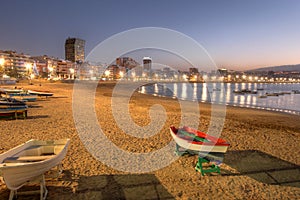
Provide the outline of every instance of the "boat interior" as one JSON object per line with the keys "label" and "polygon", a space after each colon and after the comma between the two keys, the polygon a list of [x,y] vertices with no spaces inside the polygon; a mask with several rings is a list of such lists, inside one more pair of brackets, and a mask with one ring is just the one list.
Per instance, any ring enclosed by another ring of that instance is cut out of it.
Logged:
{"label": "boat interior", "polygon": [[7,157],[4,161],[3,159],[3,163],[21,163],[36,162],[46,160],[51,158],[52,157],[53,157],[61,152],[65,146],[66,145],[34,145],[36,146],[31,146],[22,151],[10,157]]}

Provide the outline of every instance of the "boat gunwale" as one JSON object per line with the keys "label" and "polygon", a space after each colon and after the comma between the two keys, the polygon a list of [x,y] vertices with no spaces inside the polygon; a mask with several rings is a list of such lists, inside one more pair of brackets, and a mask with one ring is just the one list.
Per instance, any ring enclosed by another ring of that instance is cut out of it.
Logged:
{"label": "boat gunwale", "polygon": [[[214,141],[208,142],[195,141],[186,139],[188,137],[182,137],[177,134],[179,129],[173,126],[171,126],[170,129],[174,136],[176,136],[176,138],[183,140],[188,143],[193,144],[199,145],[212,146],[230,146],[230,143],[220,138],[222,142],[218,142]],[[205,139],[208,139],[213,138],[217,139],[216,137],[212,136],[209,135],[205,133],[201,132],[201,133],[206,135]],[[195,130],[189,127],[185,126],[184,125],[183,130],[187,131],[188,130]],[[202,137],[203,136],[195,135],[196,136]],[[192,133],[188,131],[189,133],[194,134]],[[210,136],[208,137],[206,136]]]}
{"label": "boat gunwale", "polygon": [[[34,146],[34,142],[52,142],[65,141],[65,143],[56,145],[64,145],[64,147],[60,150],[58,154],[54,154],[51,158],[39,161],[29,162],[21,162],[10,164],[12,163],[4,163],[5,159],[5,158],[1,161],[0,166],[0,175],[2,174],[1,171],[3,169],[13,168],[17,168],[27,166],[31,166],[35,165],[44,164],[48,162],[50,162],[56,158],[61,156],[66,150],[67,149],[70,142],[70,139],[53,140],[54,141],[49,140],[45,141],[37,140],[32,139],[9,150],[1,154],[0,153],[0,158],[6,154],[16,151],[12,156],[8,156],[7,158],[12,157],[17,154],[29,147],[32,146],[32,142]],[[46,145],[38,145],[41,146],[51,146],[48,144],[44,144]],[[51,144],[51,145],[55,146],[55,143]],[[20,149],[19,151],[17,150]]]}
{"label": "boat gunwale", "polygon": [[54,93],[53,93],[49,91],[45,91],[31,90],[26,91],[30,94],[40,96],[53,96]]}

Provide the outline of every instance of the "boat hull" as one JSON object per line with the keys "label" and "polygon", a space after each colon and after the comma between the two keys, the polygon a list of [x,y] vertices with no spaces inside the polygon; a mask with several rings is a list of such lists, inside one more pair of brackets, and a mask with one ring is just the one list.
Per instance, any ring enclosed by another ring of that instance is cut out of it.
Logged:
{"label": "boat hull", "polygon": [[27,109],[16,110],[14,109],[0,109],[0,119],[18,119],[22,118],[23,119],[27,118]]}
{"label": "boat hull", "polygon": [[28,90],[28,93],[34,95],[48,97],[53,96],[53,93],[41,91],[38,91]]}
{"label": "boat hull", "polygon": [[10,97],[20,101],[24,101],[33,102],[37,100],[37,95],[35,95],[24,93],[13,93],[8,95],[10,96]]}
{"label": "boat hull", "polygon": [[[33,180],[42,175],[47,171],[56,166],[62,161],[66,154],[68,146],[70,141],[68,138],[64,140],[50,141],[45,141],[31,140],[8,151],[0,155],[0,174],[3,178],[7,186],[11,190],[16,190],[23,186],[26,183]],[[47,156],[38,155],[43,153],[44,151],[48,154],[52,153],[54,155]],[[29,158],[41,159],[37,161],[33,160],[25,160]],[[42,159],[44,157],[47,159]]]}
{"label": "boat hull", "polygon": [[19,93],[23,92],[23,89],[10,89],[0,88],[0,94],[4,94],[15,93]]}
{"label": "boat hull", "polygon": [[185,149],[200,152],[213,152],[218,153],[216,152],[222,153],[226,153],[227,150],[230,144],[228,143],[224,140],[210,136],[204,133],[198,132],[202,134],[200,135],[194,130],[190,128],[186,127],[182,128],[186,131],[199,137],[209,139],[209,141],[205,142],[199,142],[193,141],[193,138],[189,138],[183,137],[179,135],[179,131],[174,126],[170,127],[170,133],[174,140],[175,140],[176,144]]}
{"label": "boat hull", "polygon": [[27,106],[25,102],[12,98],[4,98],[6,97],[2,98],[4,97],[0,98],[0,108],[24,108],[22,107],[27,108]]}

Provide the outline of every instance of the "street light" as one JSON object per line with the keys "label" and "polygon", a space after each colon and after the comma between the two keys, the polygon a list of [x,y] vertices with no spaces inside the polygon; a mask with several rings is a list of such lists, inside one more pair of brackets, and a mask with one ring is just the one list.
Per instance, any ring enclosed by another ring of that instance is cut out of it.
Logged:
{"label": "street light", "polygon": [[49,66],[48,67],[48,73],[49,71],[48,76],[49,79],[48,80],[52,78],[53,67]]}
{"label": "street light", "polygon": [[107,71],[106,69],[105,74],[107,77],[110,75],[110,71],[108,70]]}
{"label": "street light", "polygon": [[4,58],[0,58],[0,66],[4,65],[5,61],[5,59]]}
{"label": "street light", "polygon": [[30,68],[31,68],[31,64],[29,63],[25,63],[25,66],[28,72],[29,72]]}
{"label": "street light", "polygon": [[25,63],[25,65],[27,72],[27,76],[30,86],[31,84],[31,80],[30,71],[32,70],[30,70],[32,66],[31,65],[30,63]]}
{"label": "street light", "polygon": [[74,74],[75,70],[72,68],[70,68],[70,73],[73,74]]}
{"label": "street light", "polygon": [[134,71],[131,73],[131,75],[133,78],[134,81],[136,74]]}
{"label": "street light", "polygon": [[71,75],[70,79],[74,78],[73,75],[74,77],[75,70],[72,68],[69,69]]}
{"label": "street light", "polygon": [[196,81],[197,81],[198,76],[196,75],[194,75],[195,82]]}

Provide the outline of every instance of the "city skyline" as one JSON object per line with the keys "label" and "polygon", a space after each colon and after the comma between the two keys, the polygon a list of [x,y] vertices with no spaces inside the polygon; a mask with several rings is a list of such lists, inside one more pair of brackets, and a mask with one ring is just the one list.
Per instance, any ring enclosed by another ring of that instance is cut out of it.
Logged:
{"label": "city skyline", "polygon": [[[86,40],[86,55],[97,45],[112,35],[134,28],[143,27],[162,27],[178,31],[194,39],[204,47],[218,66],[236,70],[244,70],[271,66],[295,64],[299,64],[300,45],[300,39],[298,35],[300,29],[298,25],[300,2],[292,0],[288,1],[279,0],[275,1],[238,1],[233,0],[229,1],[213,1],[207,2],[187,1],[183,3],[178,1],[151,2],[143,1],[130,1],[126,2],[120,1],[90,1],[86,4],[82,1],[49,1],[45,2],[35,1],[31,3],[20,1],[10,1],[1,3],[0,24],[2,31],[0,41],[0,50],[14,50],[32,55],[46,55],[64,58],[64,40],[69,37],[78,37]],[[142,56],[154,56],[145,54]],[[159,61],[160,57],[155,59]]]}

